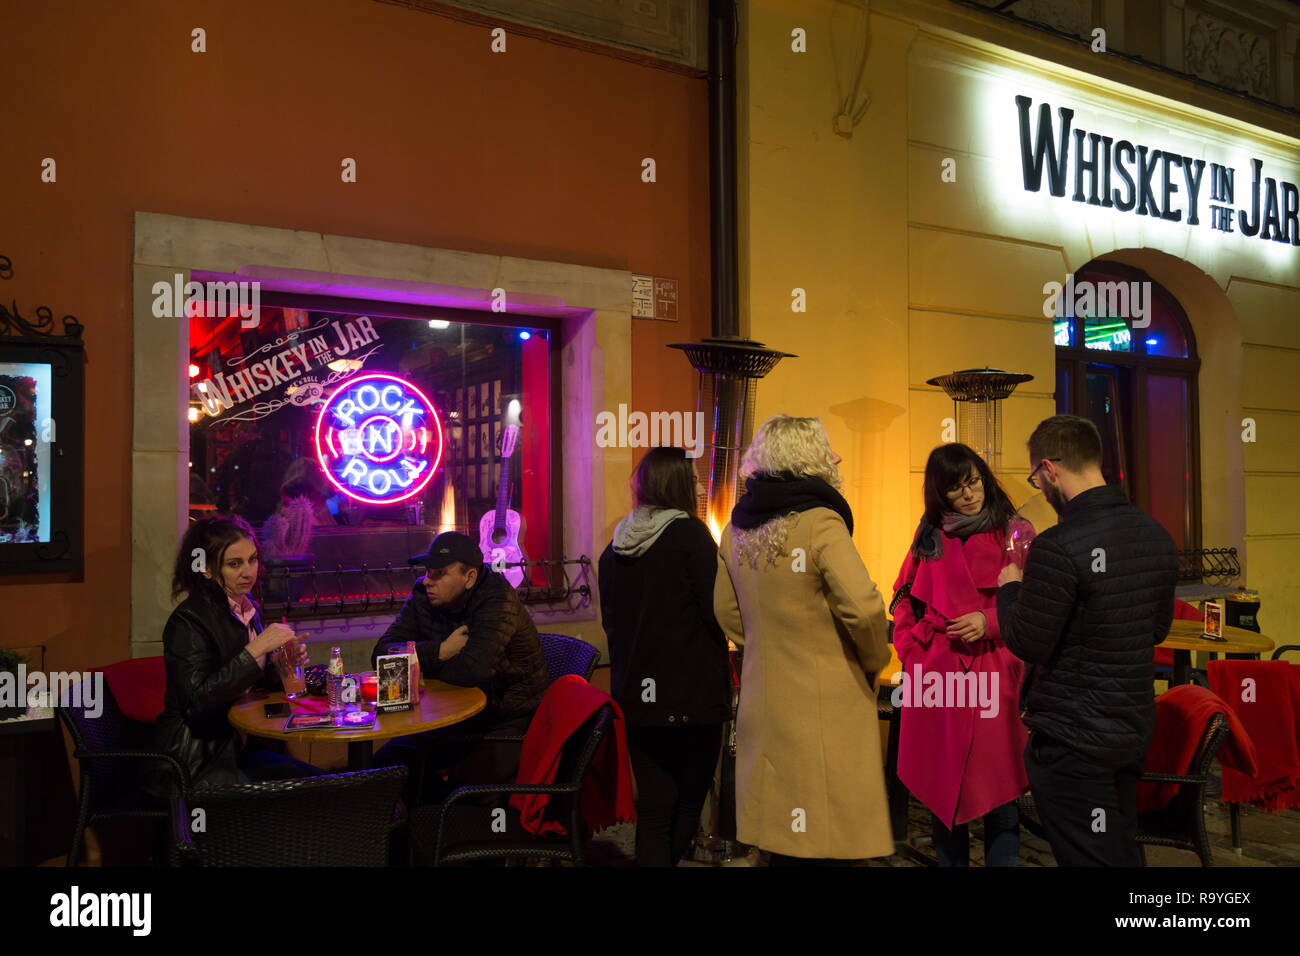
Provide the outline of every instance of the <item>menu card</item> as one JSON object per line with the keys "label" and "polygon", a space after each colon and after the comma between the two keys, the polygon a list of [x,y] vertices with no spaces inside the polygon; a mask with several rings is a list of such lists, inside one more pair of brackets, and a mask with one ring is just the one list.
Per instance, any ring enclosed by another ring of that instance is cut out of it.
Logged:
{"label": "menu card", "polygon": [[411,656],[400,652],[399,654],[379,655],[376,660],[377,688],[376,710],[382,713],[405,711],[412,709],[410,690]]}

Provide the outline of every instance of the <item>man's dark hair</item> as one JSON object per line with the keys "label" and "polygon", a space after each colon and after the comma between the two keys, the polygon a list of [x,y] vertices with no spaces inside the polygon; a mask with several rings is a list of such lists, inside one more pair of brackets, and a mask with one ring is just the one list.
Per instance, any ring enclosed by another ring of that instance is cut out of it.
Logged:
{"label": "man's dark hair", "polygon": [[1082,471],[1090,465],[1100,467],[1102,460],[1102,444],[1099,432],[1093,422],[1085,418],[1071,415],[1057,415],[1044,420],[1037,426],[1027,442],[1031,461],[1041,461],[1045,459],[1058,459],[1066,470],[1077,473]]}
{"label": "man's dark hair", "polygon": [[[234,543],[245,538],[257,545],[257,539],[249,523],[236,516],[222,516],[202,519],[191,524],[181,542],[175,562],[172,583],[172,597],[194,592],[206,579],[201,571],[194,571],[195,550],[201,550],[204,554],[205,567],[221,582],[222,578],[222,565],[226,551]],[[262,574],[259,549],[258,577]]]}
{"label": "man's dark hair", "polygon": [[633,487],[636,505],[677,509],[693,515],[696,511],[695,486],[696,477],[693,464],[685,456],[684,449],[677,447],[656,447],[649,450],[641,460],[634,474]]}

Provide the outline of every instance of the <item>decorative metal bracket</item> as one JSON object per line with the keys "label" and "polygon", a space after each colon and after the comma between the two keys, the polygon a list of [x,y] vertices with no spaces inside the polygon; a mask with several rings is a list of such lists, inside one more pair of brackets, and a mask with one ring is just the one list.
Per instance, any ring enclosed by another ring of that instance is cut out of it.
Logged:
{"label": "decorative metal bracket", "polygon": [[[333,569],[319,568],[313,565],[272,567],[260,585],[260,603],[267,618],[282,614],[291,619],[317,618],[390,613],[401,609],[421,571],[416,568],[394,568],[390,562],[382,568],[370,568],[363,563],[358,569],[346,569],[340,564]],[[578,558],[507,563],[503,567],[559,567],[565,583],[557,587],[527,585],[516,590],[522,604],[529,605],[565,605],[570,611],[590,605],[592,591],[589,574],[592,563],[587,555]],[[334,594],[321,595],[322,583]],[[570,573],[568,565],[578,565],[578,571]],[[409,582],[401,579],[410,574]]]}
{"label": "decorative metal bracket", "polygon": [[1239,577],[1242,571],[1236,548],[1203,548],[1179,551],[1179,581],[1185,583],[1189,582],[1216,581],[1227,582]]}
{"label": "decorative metal bracket", "polygon": [[[55,322],[52,310],[44,305],[35,309],[36,321],[29,321],[20,315],[16,301],[12,301],[12,312],[0,302],[0,336],[7,335],[23,336],[38,339],[49,339],[68,338],[81,339],[84,327],[75,316],[66,313],[62,318],[63,332],[48,331],[54,327]],[[6,256],[0,256],[0,278],[6,279],[13,278],[12,261]]]}

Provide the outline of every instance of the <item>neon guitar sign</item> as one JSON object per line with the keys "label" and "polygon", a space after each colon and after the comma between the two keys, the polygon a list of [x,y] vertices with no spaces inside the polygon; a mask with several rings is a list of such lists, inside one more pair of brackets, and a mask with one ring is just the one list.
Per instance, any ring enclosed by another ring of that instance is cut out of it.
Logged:
{"label": "neon guitar sign", "polygon": [[376,373],[353,378],[336,389],[323,404],[316,423],[315,441],[318,460],[326,477],[337,489],[355,500],[371,504],[392,504],[409,498],[422,491],[438,468],[443,450],[443,437],[437,412],[427,397],[412,383],[392,375]]}

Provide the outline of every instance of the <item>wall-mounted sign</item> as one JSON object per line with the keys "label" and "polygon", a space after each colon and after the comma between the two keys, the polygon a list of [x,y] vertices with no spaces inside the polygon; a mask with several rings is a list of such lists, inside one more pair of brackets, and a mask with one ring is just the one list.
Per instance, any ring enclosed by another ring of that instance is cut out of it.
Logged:
{"label": "wall-mounted sign", "polygon": [[397,503],[422,491],[439,466],[443,448],[443,438],[438,415],[429,399],[412,383],[393,375],[376,373],[363,375],[346,381],[327,398],[316,420],[315,439],[318,460],[326,477],[338,490],[359,501],[374,504]]}
{"label": "wall-mounted sign", "polygon": [[1040,192],[1046,175],[1048,192],[1059,199],[1068,196],[1072,201],[1215,230],[1300,246],[1300,187],[1265,169],[1262,159],[1250,158],[1250,183],[1238,182],[1237,168],[1073,127],[1074,109],[1056,107],[1058,126],[1054,129],[1050,104],[1039,104],[1036,130],[1031,130],[1031,98],[1017,94],[1023,186],[1026,191]]}
{"label": "wall-mounted sign", "polygon": [[678,321],[678,280],[671,278],[641,275],[633,275],[632,304],[632,317],[670,321]]}

